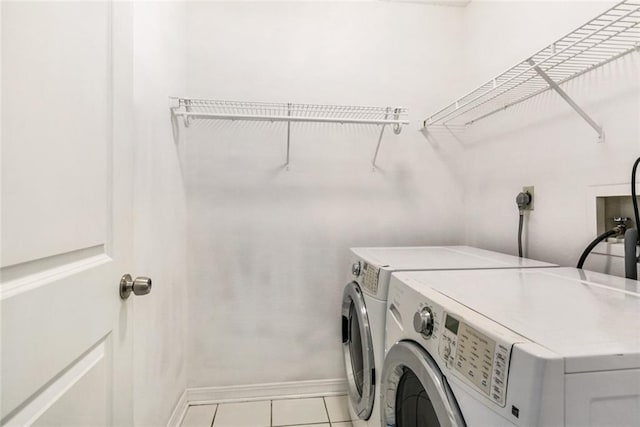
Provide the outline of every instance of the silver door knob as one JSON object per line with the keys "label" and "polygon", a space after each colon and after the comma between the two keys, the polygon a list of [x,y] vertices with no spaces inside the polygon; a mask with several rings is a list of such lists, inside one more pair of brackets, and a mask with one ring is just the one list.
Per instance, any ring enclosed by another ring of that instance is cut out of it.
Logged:
{"label": "silver door knob", "polygon": [[151,292],[152,285],[152,281],[150,278],[141,276],[133,280],[130,274],[125,274],[120,281],[120,286],[119,290],[121,299],[127,299],[132,292],[136,295],[145,295]]}

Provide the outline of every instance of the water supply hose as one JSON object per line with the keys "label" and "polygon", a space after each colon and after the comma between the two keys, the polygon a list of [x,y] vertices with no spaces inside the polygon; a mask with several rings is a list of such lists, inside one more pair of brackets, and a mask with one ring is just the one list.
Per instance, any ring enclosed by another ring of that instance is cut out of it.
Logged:
{"label": "water supply hose", "polygon": [[626,231],[624,240],[625,248],[625,277],[630,279],[637,280],[637,267],[638,259],[636,255],[636,247],[639,242],[640,244],[638,229],[640,226],[640,222],[636,190],[636,174],[638,166],[640,162],[640,157],[633,163],[631,178],[631,194],[634,213],[635,229],[630,229]]}
{"label": "water supply hose", "polygon": [[596,245],[609,237],[617,235],[623,233],[626,228],[624,225],[620,225],[601,234],[588,245],[582,254],[577,265],[577,269],[582,269],[587,257]]}
{"label": "water supply hose", "polygon": [[640,162],[640,156],[634,163],[632,168],[631,181],[631,191],[632,199],[634,214],[635,225],[636,231],[640,226],[640,222],[636,190],[636,173],[638,166]]}

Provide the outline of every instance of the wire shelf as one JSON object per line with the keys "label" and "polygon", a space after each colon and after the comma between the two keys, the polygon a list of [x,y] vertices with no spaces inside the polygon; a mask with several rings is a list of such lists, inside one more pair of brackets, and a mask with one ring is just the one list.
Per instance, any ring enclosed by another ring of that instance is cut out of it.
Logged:
{"label": "wire shelf", "polygon": [[626,0],[617,4],[587,23],[518,64],[443,108],[424,120],[423,126],[427,128],[436,125],[469,125],[551,89],[555,90],[603,137],[602,128],[573,102],[570,98],[559,86],[585,73],[635,51],[640,51],[640,0]]}
{"label": "wire shelf", "polygon": [[395,134],[400,134],[403,125],[409,124],[407,108],[401,107],[382,107],[281,103],[215,100],[175,97],[171,98],[178,103],[171,110],[174,116],[182,116],[185,126],[189,127],[192,120],[237,120],[283,122],[287,122],[287,166],[289,162],[291,123],[298,122],[330,123],[372,125],[382,125],[372,163],[374,168],[385,127],[391,125]]}
{"label": "wire shelf", "polygon": [[196,99],[186,98],[175,98],[178,102],[178,107],[173,113],[192,119],[262,120],[267,121],[306,122],[349,123],[365,124],[392,125],[399,126],[410,123],[407,119],[407,109],[402,107],[376,107],[306,104],[253,102]]}

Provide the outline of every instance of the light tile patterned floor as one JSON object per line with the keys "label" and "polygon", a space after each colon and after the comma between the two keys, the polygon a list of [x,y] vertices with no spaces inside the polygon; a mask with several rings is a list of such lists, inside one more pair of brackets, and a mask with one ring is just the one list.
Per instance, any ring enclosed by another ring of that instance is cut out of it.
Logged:
{"label": "light tile patterned floor", "polygon": [[349,414],[347,395],[322,397],[287,399],[278,399],[259,401],[227,403],[191,406],[190,405],[180,427],[301,427],[352,427]]}

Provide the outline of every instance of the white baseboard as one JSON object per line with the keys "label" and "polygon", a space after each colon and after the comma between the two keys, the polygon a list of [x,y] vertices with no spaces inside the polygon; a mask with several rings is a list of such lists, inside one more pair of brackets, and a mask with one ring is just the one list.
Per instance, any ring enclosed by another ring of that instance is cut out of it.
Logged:
{"label": "white baseboard", "polygon": [[179,427],[188,409],[189,403],[187,399],[187,391],[185,390],[181,395],[177,402],[167,423],[167,427]]}
{"label": "white baseboard", "polygon": [[331,379],[329,380],[317,380],[275,383],[244,385],[234,386],[212,387],[189,388],[186,390],[187,400],[189,405],[198,405],[237,401],[242,401],[261,400],[279,398],[292,398],[322,396],[345,394],[347,390],[346,380],[342,379]]}
{"label": "white baseboard", "polygon": [[231,402],[291,398],[338,395],[347,393],[347,384],[345,379],[330,379],[328,380],[317,380],[247,385],[215,387],[209,387],[187,388],[178,401],[167,424],[167,427],[179,427],[189,406]]}

